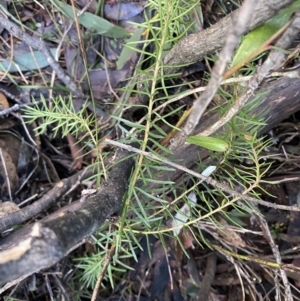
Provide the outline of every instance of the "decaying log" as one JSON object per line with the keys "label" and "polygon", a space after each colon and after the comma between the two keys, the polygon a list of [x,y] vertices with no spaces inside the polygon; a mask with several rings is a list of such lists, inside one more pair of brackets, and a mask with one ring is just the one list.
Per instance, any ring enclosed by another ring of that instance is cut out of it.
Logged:
{"label": "decaying log", "polygon": [[83,202],[78,201],[62,209],[52,217],[22,228],[0,241],[0,284],[31,274],[54,264],[66,255],[86,238],[93,234],[111,215],[120,211],[122,204],[123,196],[127,188],[129,179],[134,162],[133,157],[125,158],[130,154],[126,151],[118,150],[113,162],[119,162],[112,168],[107,180],[103,182],[96,194],[90,196]]}

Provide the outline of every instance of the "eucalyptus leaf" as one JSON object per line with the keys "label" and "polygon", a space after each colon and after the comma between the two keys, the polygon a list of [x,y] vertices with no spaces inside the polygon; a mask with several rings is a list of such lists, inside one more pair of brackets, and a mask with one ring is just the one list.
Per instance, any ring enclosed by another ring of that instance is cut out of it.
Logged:
{"label": "eucalyptus leaf", "polygon": [[229,146],[227,142],[221,139],[212,137],[200,136],[191,136],[187,138],[187,142],[191,144],[197,145],[213,151],[221,152],[225,152],[228,148]]}
{"label": "eucalyptus leaf", "polygon": [[129,20],[139,14],[143,11],[145,6],[147,3],[147,1],[127,2],[128,1],[124,2],[120,1],[115,5],[110,4],[112,3],[108,3],[104,5],[104,16],[109,19],[114,21]]}
{"label": "eucalyptus leaf", "polygon": [[248,57],[252,53],[261,46],[270,38],[281,28],[287,23],[293,13],[297,11],[300,7],[300,0],[296,0],[291,6],[286,8],[282,10],[275,16],[262,25],[256,28],[246,35],[242,41],[234,57],[232,62],[232,66],[236,65]]}
{"label": "eucalyptus leaf", "polygon": [[[76,15],[77,13],[79,23],[83,26],[88,29],[93,33],[112,38],[125,38],[131,36],[130,32],[121,27],[117,26],[102,18],[96,15],[92,14],[88,12],[80,13],[80,10],[76,9]],[[72,6],[57,0],[52,0],[54,5],[64,14],[69,18],[74,21],[75,19],[73,10]]]}
{"label": "eucalyptus leaf", "polygon": [[141,40],[141,37],[144,30],[144,28],[139,28],[127,41],[124,45],[118,60],[116,64],[117,66],[117,70],[121,70],[125,64],[130,58],[132,54],[137,50],[133,49],[135,48],[137,44],[135,43],[134,46],[135,47],[129,47],[130,43],[132,43],[137,42]]}
{"label": "eucalyptus leaf", "polygon": [[[7,72],[7,71],[11,73],[15,72],[22,71],[22,72],[35,70],[37,69],[41,69],[48,66],[49,64],[44,55],[41,51],[33,51],[31,52],[30,52],[19,54],[13,57],[13,59],[8,59],[2,62],[0,62],[0,69],[5,72]],[[57,50],[57,48],[53,48],[49,50],[52,54],[54,56]]]}

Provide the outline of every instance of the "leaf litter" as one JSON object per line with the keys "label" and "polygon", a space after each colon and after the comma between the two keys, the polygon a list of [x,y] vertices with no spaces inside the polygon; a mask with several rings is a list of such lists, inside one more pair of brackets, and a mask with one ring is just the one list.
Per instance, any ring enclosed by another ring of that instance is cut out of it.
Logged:
{"label": "leaf litter", "polygon": [[[95,14],[98,8],[97,1],[75,1],[80,6],[74,11],[77,15],[86,58],[86,63],[83,55],[72,5],[55,0],[51,2],[56,9],[54,21],[48,10],[43,10],[34,4],[26,4],[26,10],[32,11],[32,17],[23,23],[29,28],[34,28],[41,34],[50,38],[48,46],[53,55],[58,57],[68,74],[79,84],[86,95],[93,94],[99,107],[107,108],[107,103],[115,101],[115,93],[121,97],[117,89],[125,86],[139,61],[140,54],[123,45],[127,42],[140,42],[141,48],[144,29],[137,29],[129,22],[138,19],[141,24],[145,20],[143,15],[147,2],[108,2],[104,4],[104,18]],[[198,205],[199,197],[193,192],[187,197],[193,200],[191,205],[179,205],[174,221],[170,221],[166,224],[171,228],[178,228],[173,232],[176,239],[168,237],[160,241],[155,235],[141,236],[140,241],[141,249],[136,249],[136,262],[130,258],[123,261],[135,269],[125,273],[119,287],[113,291],[101,290],[108,297],[122,298],[121,294],[127,294],[126,285],[132,284],[132,294],[140,300],[197,300],[202,293],[206,267],[209,262],[208,257],[213,251],[205,242],[210,241],[221,245],[236,253],[244,253],[252,257],[270,255],[269,245],[263,240],[261,230],[249,214],[237,215],[234,221],[225,214],[216,217],[218,227],[214,228],[209,222],[201,224],[202,234],[202,242],[193,234],[197,226],[185,227],[193,213],[205,214],[205,210]],[[30,125],[26,124],[15,115],[9,123],[10,116],[6,116],[1,127],[0,144],[1,153],[0,174],[0,183],[1,197],[0,218],[10,213],[21,210],[18,204],[31,202],[30,197],[35,193],[42,196],[57,179],[66,177],[78,170],[94,162],[94,156],[82,137],[68,134],[66,140],[61,137],[52,137],[52,128],[48,129],[42,137],[42,141],[36,141],[34,133],[36,124]],[[274,281],[271,268],[254,263],[250,264],[225,253],[220,249],[216,263],[215,280],[208,286],[211,300],[233,300],[233,296],[243,299],[239,274],[244,275],[242,279],[254,279],[252,284],[244,280],[249,292],[248,299],[255,300],[250,295],[263,294],[264,289],[271,293]],[[21,88],[20,105],[26,97],[26,86],[34,87],[36,94],[43,91],[47,98],[49,94],[52,70],[41,51],[34,51],[14,40],[10,56],[2,50],[2,58],[1,62],[2,74],[6,74],[3,81],[8,87],[17,82],[16,88]],[[290,205],[297,204],[299,192],[297,181],[286,183],[280,181],[291,175],[291,171],[297,170],[298,150],[298,140],[295,134],[288,142],[287,137],[291,137],[291,132],[299,133],[292,117],[289,126],[278,125],[276,132],[278,143],[270,152],[278,154],[278,164],[284,160],[287,154],[295,160],[285,166],[286,170],[273,169],[273,181],[276,174],[283,196],[281,200],[284,205],[287,198]],[[293,255],[291,262],[295,267],[299,266],[297,255],[293,253],[293,246],[299,243],[293,237],[298,237],[299,213],[294,211],[280,223],[281,211],[269,224],[273,235],[280,242],[282,253],[290,251]],[[65,260],[65,267],[59,267],[57,272],[65,275],[56,283],[54,277],[48,284],[59,291],[60,297],[64,294],[57,283],[71,289],[66,280],[68,273],[73,273],[73,262]],[[74,182],[73,193],[48,210],[45,214],[50,214],[80,195],[77,185]],[[0,101],[3,108],[7,109],[14,101],[4,96]],[[77,98],[74,102],[75,111],[79,112],[86,100]],[[53,88],[54,93],[66,93],[58,79]],[[88,250],[88,243],[80,248],[77,253],[92,253],[97,249]],[[295,285],[299,287],[299,279],[296,272],[289,271],[289,277],[295,280]],[[45,297],[49,293],[36,286],[32,291]],[[175,192],[166,196],[166,202],[171,204],[176,198]],[[205,3],[210,9],[214,9],[215,1]],[[274,198],[266,186],[266,198]],[[245,224],[249,232],[244,232],[238,224]],[[37,273],[35,277],[42,282],[42,273]],[[264,213],[269,217],[273,214],[270,210]],[[207,185],[203,183],[202,189],[205,194]],[[22,295],[22,289],[18,288],[17,295]],[[137,120],[137,116],[131,116],[133,123]],[[281,152],[280,146],[284,146],[285,152]],[[275,260],[267,257],[265,262]],[[101,146],[101,152],[105,152],[105,147]],[[25,20],[25,13],[19,11]],[[195,80],[193,73],[188,75]],[[37,14],[41,19],[36,22]],[[8,3],[0,1],[3,6]],[[138,110],[137,115],[144,113]],[[105,132],[101,135],[112,135]],[[212,199],[212,204],[217,201]],[[63,36],[63,41],[59,40]]]}

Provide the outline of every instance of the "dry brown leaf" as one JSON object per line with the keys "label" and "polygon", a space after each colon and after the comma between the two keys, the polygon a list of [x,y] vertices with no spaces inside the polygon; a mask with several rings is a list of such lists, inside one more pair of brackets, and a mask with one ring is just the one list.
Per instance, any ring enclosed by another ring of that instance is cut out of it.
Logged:
{"label": "dry brown leaf", "polygon": [[0,109],[7,109],[9,108],[9,104],[5,95],[1,92],[0,93]]}
{"label": "dry brown leaf", "polygon": [[12,160],[16,167],[18,165],[19,157],[20,157],[21,145],[22,142],[21,141],[17,136],[7,131],[5,133],[1,133],[0,136],[0,147],[1,149],[5,149],[9,154]]}
{"label": "dry brown leaf", "polygon": [[185,249],[189,249],[189,248],[193,249],[195,248],[194,243],[195,243],[195,239],[190,229],[189,228],[185,228],[183,232],[182,230],[179,235],[179,238]]}
{"label": "dry brown leaf", "polygon": [[[11,157],[8,152],[4,149],[1,149],[2,153],[2,159],[4,159],[0,161],[0,187],[3,194],[4,192],[7,196],[9,189],[13,195],[13,193],[17,187],[18,180],[18,176],[17,172],[16,167]],[[7,181],[8,179],[9,183],[8,185]]]}
{"label": "dry brown leaf", "polygon": [[228,244],[239,247],[244,247],[248,246],[246,244],[238,233],[233,230],[228,224],[226,220],[219,216],[218,220],[221,225],[225,227],[220,228],[218,227],[217,226],[217,231],[220,236],[224,239],[225,239]]}

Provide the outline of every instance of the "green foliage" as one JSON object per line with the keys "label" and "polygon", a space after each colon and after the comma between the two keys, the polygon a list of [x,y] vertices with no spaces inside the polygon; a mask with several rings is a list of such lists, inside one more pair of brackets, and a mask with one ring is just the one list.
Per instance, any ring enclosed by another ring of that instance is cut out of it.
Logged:
{"label": "green foliage", "polygon": [[[185,184],[177,184],[169,180],[158,180],[157,174],[162,171],[173,171],[173,169],[139,153],[136,158],[136,164],[130,180],[119,221],[112,227],[105,225],[94,235],[95,251],[92,255],[75,259],[78,269],[77,279],[84,288],[93,288],[104,266],[106,256],[111,248],[115,247],[115,254],[107,269],[102,286],[113,286],[121,278],[121,274],[130,269],[126,262],[128,258],[136,258],[136,248],[140,248],[139,240],[142,235],[156,235],[164,245],[166,237],[171,237],[181,245],[175,230],[182,226],[174,223],[174,227],[167,226],[169,221],[174,221],[176,213],[181,212],[182,205],[187,204],[190,208],[191,214],[184,224],[183,229],[189,228],[198,244],[207,243],[199,225],[201,221],[208,221],[219,227],[216,216],[221,213],[232,223],[242,226],[238,219],[238,215],[231,214],[230,210],[246,214],[247,209],[253,210],[250,204],[243,202],[241,208],[237,203],[238,199],[228,195],[219,189],[209,187],[202,181],[191,176],[188,182],[192,183],[188,189]],[[138,34],[128,41],[126,47],[140,53],[141,58],[131,82],[125,89],[127,95],[122,103],[117,103],[114,117],[115,125],[125,134],[119,141],[128,144],[133,141],[139,143],[141,150],[151,152],[164,158],[170,151],[159,142],[166,137],[168,131],[175,128],[169,118],[177,119],[181,114],[184,107],[172,108],[157,112],[156,106],[174,97],[168,93],[173,88],[178,88],[179,84],[166,85],[165,81],[173,76],[163,76],[163,58],[167,50],[192,28],[193,24],[191,14],[198,1],[173,1],[171,6],[168,1],[150,0],[148,7],[153,13],[154,17],[143,24],[135,24],[139,29]],[[268,143],[262,138],[257,138],[256,134],[263,122],[256,117],[249,117],[249,111],[259,103],[260,99],[255,100],[229,122],[227,130],[219,134],[217,138],[207,138],[197,137],[197,142],[212,150],[222,150],[222,152],[211,152],[212,162],[219,162],[217,171],[213,174],[215,178],[227,182],[233,187],[238,187],[243,192],[257,196],[261,179],[272,163],[259,155]],[[51,127],[56,135],[59,131],[64,135],[71,133],[92,150],[97,149],[99,128],[97,129],[95,116],[87,115],[86,105],[79,111],[75,110],[71,99],[58,98],[50,105],[43,99],[41,104],[25,108],[25,116],[28,122],[38,121],[37,131],[41,134]],[[127,108],[127,101],[132,92],[146,95],[149,103],[139,106],[148,112],[140,122],[127,120],[120,111]],[[227,105],[217,109],[222,115],[231,105],[239,95],[220,89],[219,93]],[[147,30],[142,48],[137,48],[139,36]],[[197,202],[194,206],[188,196],[192,191],[196,194]],[[198,161],[198,172],[202,172],[207,166]],[[105,170],[102,156],[99,152],[99,160]],[[250,165],[240,164],[247,160],[251,161]],[[131,52],[126,52],[123,57],[129,56]],[[135,85],[144,87],[135,90]],[[196,142],[191,136],[188,141]],[[142,66],[149,66],[145,71]],[[145,251],[150,252],[150,245]]]}
{"label": "green foliage", "polygon": [[127,42],[124,46],[122,50],[118,60],[116,64],[118,70],[122,69],[124,65],[135,51],[135,47],[129,47],[129,45],[134,45],[139,44],[141,39],[144,28],[140,27],[141,28],[137,29],[135,33],[129,38]]}
{"label": "green foliage", "polygon": [[[79,23],[92,32],[92,33],[113,38],[124,38],[130,36],[130,33],[125,29],[115,25],[104,19],[94,14],[88,13],[90,12],[85,12],[81,14],[79,10],[75,9],[76,15],[77,13]],[[72,20],[75,20],[74,13],[72,6],[57,0],[52,0],[52,2],[58,9],[60,11]]]}
{"label": "green foliage", "polygon": [[53,98],[53,103],[49,105],[43,96],[41,96],[41,103],[36,103],[36,105],[32,107],[28,107],[24,109],[25,117],[28,123],[31,123],[38,119],[41,119],[41,121],[35,129],[39,135],[44,134],[49,126],[53,126],[52,131],[55,137],[58,133],[62,133],[62,137],[64,137],[68,134],[72,134],[78,137],[80,133],[85,132],[90,133],[91,139],[95,136],[91,128],[95,122],[95,116],[91,115],[86,116],[87,103],[78,111],[74,109],[72,98],[66,99],[60,96],[54,99]]}
{"label": "green foliage", "polygon": [[[167,221],[172,221],[184,204],[191,204],[188,195],[192,190],[196,195],[198,204],[191,206],[191,214],[182,229],[189,228],[198,244],[206,243],[200,225],[201,221],[212,222],[217,229],[221,226],[216,218],[217,214],[223,215],[229,223],[242,227],[243,225],[239,218],[247,214],[247,209],[254,210],[250,204],[244,202],[242,208],[236,203],[237,199],[229,196],[218,188],[203,188],[201,180],[189,177],[193,184],[188,190],[183,184],[174,186],[174,182],[165,180],[155,180],[157,172],[164,170],[174,170],[151,159],[141,156],[137,160],[137,165],[131,178],[120,219],[114,226],[105,225],[94,235],[95,252],[90,255],[74,259],[78,269],[76,276],[72,281],[78,280],[85,288],[80,294],[88,296],[88,288],[93,288],[105,263],[105,260],[110,248],[115,247],[116,251],[109,265],[102,284],[102,290],[114,285],[130,267],[126,263],[129,258],[136,258],[136,248],[140,248],[139,241],[140,236],[153,234],[159,237],[164,243],[164,236],[173,237],[181,246],[181,242],[174,232],[179,225],[172,227],[167,227]],[[264,123],[257,117],[249,117],[248,112],[260,103],[260,99],[254,99],[248,106],[229,122],[229,129],[219,135],[223,144],[230,145],[225,154],[218,152],[211,152],[212,161],[222,161],[215,176],[219,180],[229,183],[231,187],[237,187],[241,190],[258,197],[258,189],[263,176],[271,166],[272,161],[260,155],[270,142],[256,136],[257,131]],[[46,131],[49,126],[53,127],[56,132],[60,129],[63,135],[71,132],[79,137],[82,132],[88,132],[92,140],[95,133],[91,128],[95,121],[93,117],[86,115],[86,105],[79,112],[75,112],[71,99],[67,100],[60,97],[53,102],[52,107],[43,99],[41,106],[29,107],[25,110],[26,118],[30,122],[42,119],[37,128],[40,134]],[[115,117],[132,128],[134,133],[146,133],[147,125],[133,123],[125,119]],[[134,139],[140,143],[142,148],[144,141],[139,140],[133,135],[129,135],[121,141],[127,144]],[[148,129],[148,142],[164,137],[164,131],[154,135],[151,141],[152,134]],[[150,128],[154,129],[156,126],[155,122],[164,121],[164,115],[149,121]],[[198,170],[201,172],[207,167],[198,161]],[[173,196],[171,202],[166,200],[165,196],[167,192]],[[229,107],[234,100],[232,95],[228,94]],[[73,284],[74,288],[74,296],[80,293]],[[149,188],[152,184],[158,184]],[[146,149],[153,152],[151,148]],[[159,143],[154,145],[159,147]]]}
{"label": "green foliage", "polygon": [[244,37],[241,44],[236,52],[231,65],[234,66],[236,65],[245,59],[257,49],[260,47],[270,38],[282,27],[287,23],[293,13],[297,11],[300,7],[300,0],[296,0],[291,6],[286,8],[282,10],[275,16],[262,25],[256,28]]}
{"label": "green foliage", "polygon": [[[13,59],[9,59],[5,60],[0,63],[0,69],[5,72],[10,72],[10,73],[22,71],[30,71],[46,67],[50,64],[48,62],[45,58],[41,51],[35,51],[31,52],[23,53],[13,57]],[[54,48],[53,48],[49,51],[54,55],[58,49]]]}
{"label": "green foliage", "polygon": [[[108,248],[116,245],[118,239],[116,235],[115,231],[109,231],[107,224],[99,229],[96,237],[93,237],[94,243],[97,250],[96,252],[89,256],[85,256],[81,258],[76,258],[74,259],[79,269],[84,271],[84,273],[79,273],[80,280],[85,283],[86,286],[93,289],[99,275],[103,268],[107,259],[106,258],[108,252]],[[118,275],[123,273],[128,270],[132,270],[132,268],[124,263],[126,258],[131,258],[131,253],[128,249],[121,247],[127,245],[125,238],[119,250],[119,255],[113,257],[112,261],[108,264],[108,273],[105,275],[103,283],[106,283],[110,286],[114,287],[113,277],[118,277]]]}
{"label": "green foliage", "polygon": [[209,150],[220,152],[226,152],[224,151],[228,150],[229,146],[227,142],[221,139],[212,137],[196,136],[189,136],[186,141],[189,143],[197,145],[208,149]]}
{"label": "green foliage", "polygon": [[99,129],[97,126],[97,121],[94,114],[87,115],[87,110],[88,103],[85,103],[79,111],[75,110],[71,96],[67,99],[60,96],[56,98],[49,104],[41,94],[41,102],[35,102],[33,106],[28,106],[23,109],[25,121],[28,123],[39,121],[35,131],[40,135],[46,132],[50,126],[54,137],[60,134],[64,137],[69,134],[74,135],[81,144],[85,154],[95,151],[97,154],[95,165],[98,171],[97,180],[98,186],[102,175],[107,176],[107,172],[104,163],[103,153],[99,151],[98,144],[98,133]]}

